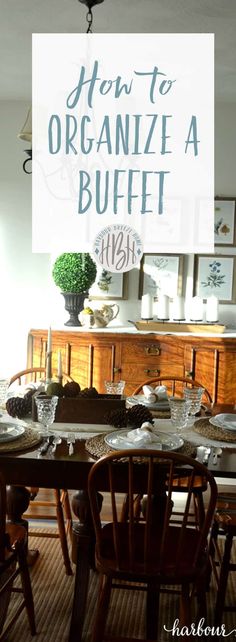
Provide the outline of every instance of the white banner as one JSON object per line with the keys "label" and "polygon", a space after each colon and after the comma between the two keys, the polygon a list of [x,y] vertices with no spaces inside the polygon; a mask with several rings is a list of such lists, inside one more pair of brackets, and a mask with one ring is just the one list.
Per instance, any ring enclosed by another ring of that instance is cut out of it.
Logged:
{"label": "white banner", "polygon": [[199,253],[214,251],[214,37],[210,34],[35,34],[33,38],[33,252],[65,252],[92,251],[95,237],[107,226],[118,224],[132,227],[141,238],[144,252]]}

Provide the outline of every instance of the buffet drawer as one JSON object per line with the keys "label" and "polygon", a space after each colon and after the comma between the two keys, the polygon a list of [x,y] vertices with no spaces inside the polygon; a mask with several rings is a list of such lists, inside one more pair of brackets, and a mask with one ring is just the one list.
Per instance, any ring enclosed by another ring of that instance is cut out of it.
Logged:
{"label": "buffet drawer", "polygon": [[[141,383],[147,379],[161,376],[165,377],[172,376],[180,376],[180,377],[184,376],[184,370],[183,365],[179,364],[171,363],[166,363],[160,362],[160,364],[156,364],[150,363],[146,364],[142,363],[129,363],[124,364],[121,369],[121,373],[122,379],[127,382],[136,382],[137,384]],[[133,388],[137,387],[134,384]]]}
{"label": "buffet drawer", "polygon": [[173,344],[152,340],[141,341],[126,343],[123,344],[121,349],[122,363],[130,362],[138,363],[146,362],[164,361],[166,362],[171,361],[179,364],[183,363],[183,349]]}

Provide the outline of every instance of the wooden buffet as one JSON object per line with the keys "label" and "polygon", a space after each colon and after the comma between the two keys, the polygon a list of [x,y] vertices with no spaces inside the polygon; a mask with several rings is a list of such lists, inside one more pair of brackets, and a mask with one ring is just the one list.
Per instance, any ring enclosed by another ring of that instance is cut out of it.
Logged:
{"label": "wooden buffet", "polygon": [[[54,373],[57,369],[57,351],[62,350],[63,371],[70,375],[84,387],[95,386],[100,393],[105,392],[104,385],[105,380],[117,380],[122,379],[126,381],[125,394],[130,395],[139,384],[146,379],[158,376],[189,376],[201,382],[209,391],[214,402],[223,403],[236,403],[236,336],[218,335],[213,336],[168,334],[145,333],[135,330],[126,332],[94,330],[88,332],[80,329],[52,331],[53,355],[52,362]],[[47,330],[34,329],[29,332],[28,339],[27,366],[45,366],[47,339]]]}
{"label": "wooden buffet", "polygon": [[[136,331],[130,332],[106,331],[56,330],[52,332],[53,351],[52,364],[55,373],[57,368],[57,351],[62,350],[63,371],[79,382],[82,387],[95,386],[100,393],[105,392],[104,385],[105,380],[117,380],[122,379],[126,381],[125,394],[129,395],[145,379],[157,376],[188,376],[201,382],[209,391],[214,402],[223,403],[236,403],[236,337],[215,336],[145,333]],[[44,366],[46,353],[47,339],[47,330],[33,329],[28,334],[27,367]]]}

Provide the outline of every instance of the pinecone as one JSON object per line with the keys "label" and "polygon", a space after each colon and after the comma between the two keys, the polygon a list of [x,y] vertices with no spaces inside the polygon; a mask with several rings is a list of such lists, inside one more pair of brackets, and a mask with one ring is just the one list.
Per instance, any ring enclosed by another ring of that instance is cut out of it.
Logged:
{"label": "pinecone", "polygon": [[96,398],[100,395],[99,394],[95,387],[89,387],[91,388],[86,387],[80,392],[80,396],[87,398]]}
{"label": "pinecone", "polygon": [[124,408],[123,407],[120,411],[119,409],[110,411],[105,415],[104,420],[107,423],[117,428],[127,427],[127,419],[128,411]]}
{"label": "pinecone", "polygon": [[87,388],[84,388],[84,389],[80,391],[80,397],[89,398],[89,388],[85,387]]}
{"label": "pinecone", "polygon": [[73,381],[68,381],[64,386],[64,395],[67,397],[78,397],[80,394],[80,386],[77,382]]}
{"label": "pinecone", "polygon": [[146,421],[150,421],[153,425],[154,422],[153,417],[151,413],[148,408],[141,404],[136,404],[127,411],[127,424],[133,426],[138,427],[136,428],[141,427],[142,423]]}
{"label": "pinecone", "polygon": [[6,409],[9,415],[13,417],[22,418],[26,416],[31,412],[32,406],[32,395],[36,391],[29,391],[24,397],[14,396],[8,399],[6,403]]}

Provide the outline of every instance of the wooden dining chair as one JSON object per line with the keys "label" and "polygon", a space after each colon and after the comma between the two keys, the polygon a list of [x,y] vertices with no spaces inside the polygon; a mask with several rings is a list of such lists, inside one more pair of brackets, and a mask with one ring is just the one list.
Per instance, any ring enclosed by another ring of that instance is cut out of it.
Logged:
{"label": "wooden dining chair", "polygon": [[[204,393],[203,398],[208,407],[210,407],[212,403],[212,399],[208,390],[199,382],[193,379],[173,375],[172,377],[163,375],[162,377],[156,377],[146,380],[134,390],[133,395],[137,395],[141,392],[144,385],[165,385],[167,389],[167,394],[171,394],[173,396],[183,396],[184,387],[200,387],[204,388]],[[205,509],[203,499],[203,494],[205,491],[205,479],[200,477],[195,477],[195,491],[193,494],[194,516],[197,525],[204,517],[204,513]],[[186,484],[184,478],[179,479],[174,482],[176,494],[185,492]],[[182,512],[178,511],[173,511],[173,515],[178,519],[182,517]]]}
{"label": "wooden dining chair", "polygon": [[132,394],[135,395],[139,394],[141,392],[144,385],[165,385],[167,388],[167,393],[173,396],[183,396],[183,391],[186,386],[191,388],[196,387],[201,387],[204,389],[203,398],[207,404],[212,404],[212,399],[210,394],[208,390],[199,382],[193,379],[185,377],[174,376],[163,376],[146,379],[140,385],[136,387]]}
{"label": "wooden dining chair", "polygon": [[[67,575],[71,575],[72,571],[68,547],[68,543],[67,538],[70,533],[71,536],[72,526],[72,517],[69,497],[67,489],[53,489],[54,499],[37,499],[39,488],[30,488],[30,511],[23,516],[31,520],[56,520],[58,528],[56,533],[49,529],[42,532],[35,531],[30,527],[30,535],[39,537],[58,538],[60,539],[61,546],[64,564]],[[26,384],[31,382],[35,383],[41,379],[45,379],[46,370],[42,367],[34,367],[20,371],[11,377],[9,387],[16,382],[20,385]],[[63,380],[67,382],[73,379],[69,376],[63,373]],[[55,510],[55,515],[51,514],[50,509]]]}
{"label": "wooden dining chair", "polygon": [[[36,633],[34,610],[34,605],[29,572],[26,559],[27,541],[27,535],[24,527],[10,523],[6,523],[6,488],[4,480],[0,472],[0,640],[4,640],[8,639],[8,632],[17,620],[24,607],[27,612],[30,629],[32,636]],[[22,593],[23,599],[14,607],[9,617],[7,615],[12,592]],[[19,575],[21,579],[21,588],[15,586],[15,580]]]}
{"label": "wooden dining chair", "polygon": [[[151,450],[134,449],[114,452],[99,459],[91,468],[88,480],[88,489],[96,539],[95,553],[97,570],[100,576],[100,583],[92,642],[103,642],[111,592],[112,588],[121,588],[124,580],[129,582],[131,588],[147,591],[146,612],[146,639],[157,640],[159,595],[164,585],[167,592],[173,593],[173,586],[181,586],[180,605],[180,626],[190,626],[192,622],[191,607],[194,591],[197,587],[201,610],[199,616],[206,612],[205,593],[205,577],[208,566],[208,551],[207,538],[215,508],[217,493],[217,487],[213,475],[201,464],[193,459],[177,453]],[[201,526],[197,529],[190,523],[189,512],[195,477],[200,475],[206,477],[207,506]],[[182,521],[178,525],[171,522],[174,481],[183,470],[188,480],[188,488],[184,496],[185,504]],[[102,524],[96,494],[104,489],[104,483],[110,488],[107,497],[110,501],[111,522]],[[123,490],[127,493],[129,504],[128,518],[123,522],[120,518],[116,499]],[[134,501],[137,494],[145,495],[145,509],[142,518],[135,519]]]}
{"label": "wooden dining chair", "polygon": [[[224,612],[236,612],[236,603],[229,605],[225,604],[227,593],[227,589],[229,573],[236,570],[236,561],[233,552],[233,541],[236,537],[236,492],[218,493],[216,508],[211,534],[209,550],[211,563],[214,577],[216,582],[217,588],[214,617],[214,623],[216,627],[221,625]],[[219,537],[223,538],[223,553],[219,544]]]}

